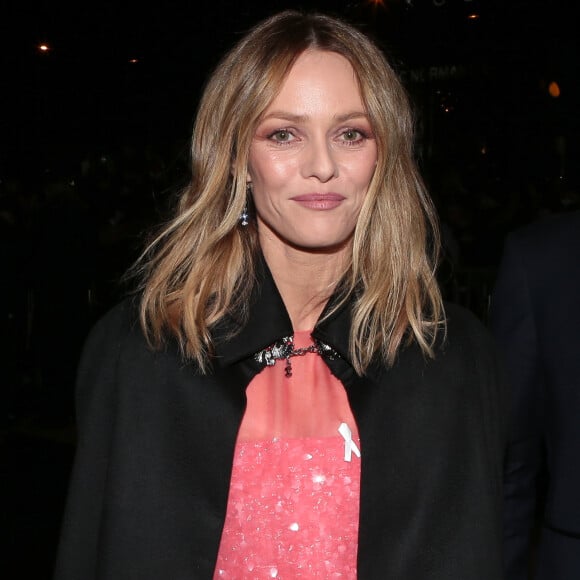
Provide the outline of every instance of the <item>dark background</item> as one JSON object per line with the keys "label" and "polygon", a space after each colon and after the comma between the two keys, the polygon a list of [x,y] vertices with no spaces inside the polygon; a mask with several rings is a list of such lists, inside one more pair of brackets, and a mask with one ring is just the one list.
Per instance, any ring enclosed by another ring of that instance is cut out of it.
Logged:
{"label": "dark background", "polygon": [[[75,439],[73,408],[74,373],[83,339],[93,322],[129,289],[120,278],[140,249],[145,233],[166,215],[178,190],[188,179],[188,144],[196,107],[205,78],[221,54],[254,22],[285,7],[316,8],[343,16],[374,36],[391,58],[411,94],[417,117],[417,156],[439,210],[445,236],[446,257],[439,272],[446,296],[469,307],[486,322],[487,307],[505,234],[520,225],[580,207],[578,162],[580,128],[578,46],[571,3],[560,0],[417,0],[286,2],[279,0],[248,2],[217,0],[205,3],[167,1],[147,7],[144,2],[7,2],[0,10],[0,292],[1,422],[2,474],[9,537],[4,578],[49,578]],[[548,87],[556,82],[561,94],[551,97]]]}

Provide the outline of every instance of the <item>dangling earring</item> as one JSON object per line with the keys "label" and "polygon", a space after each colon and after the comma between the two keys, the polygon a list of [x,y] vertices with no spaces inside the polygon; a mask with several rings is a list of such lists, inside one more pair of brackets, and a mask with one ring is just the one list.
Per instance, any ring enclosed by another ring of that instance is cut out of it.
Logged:
{"label": "dangling earring", "polygon": [[248,220],[249,216],[248,212],[247,201],[242,212],[239,219],[240,221],[241,226],[245,227],[249,224]]}
{"label": "dangling earring", "polygon": [[[247,199],[239,219],[241,226],[246,227],[249,223],[248,203]],[[248,183],[247,186],[246,190],[247,196],[250,196],[252,192],[251,183]]]}

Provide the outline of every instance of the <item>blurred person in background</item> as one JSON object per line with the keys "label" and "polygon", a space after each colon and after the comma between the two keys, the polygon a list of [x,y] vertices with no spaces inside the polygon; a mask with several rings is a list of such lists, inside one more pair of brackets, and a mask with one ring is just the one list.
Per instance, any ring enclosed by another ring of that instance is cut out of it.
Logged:
{"label": "blurred person in background", "polygon": [[580,575],[580,332],[580,211],[551,215],[519,229],[508,236],[492,300],[491,325],[506,364],[513,391],[511,435],[506,467],[504,520],[506,580],[576,580]]}

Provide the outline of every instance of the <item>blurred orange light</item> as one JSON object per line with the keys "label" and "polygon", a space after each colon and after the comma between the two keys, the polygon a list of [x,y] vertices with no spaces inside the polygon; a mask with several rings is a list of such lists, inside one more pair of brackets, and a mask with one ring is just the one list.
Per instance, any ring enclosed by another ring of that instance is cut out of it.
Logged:
{"label": "blurred orange light", "polygon": [[47,44],[40,44],[38,47],[38,49],[42,52],[47,52],[51,49],[50,48]]}
{"label": "blurred orange light", "polygon": [[475,20],[479,19],[480,15],[476,13],[470,13],[467,18],[471,20]]}
{"label": "blurred orange light", "polygon": [[555,98],[559,97],[561,93],[559,85],[554,81],[553,81],[549,84],[548,89],[549,95]]}
{"label": "blurred orange light", "polygon": [[140,61],[136,58],[131,58],[133,59],[129,59],[129,63],[134,64],[139,62]]}

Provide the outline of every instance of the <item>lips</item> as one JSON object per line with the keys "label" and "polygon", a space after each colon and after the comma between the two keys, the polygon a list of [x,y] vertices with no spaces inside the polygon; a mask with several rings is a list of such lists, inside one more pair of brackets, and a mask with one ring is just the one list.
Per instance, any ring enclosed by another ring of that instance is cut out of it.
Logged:
{"label": "lips", "polygon": [[315,210],[329,210],[337,207],[346,199],[343,195],[336,193],[310,193],[308,194],[298,195],[291,198],[291,200],[296,202],[304,207]]}

